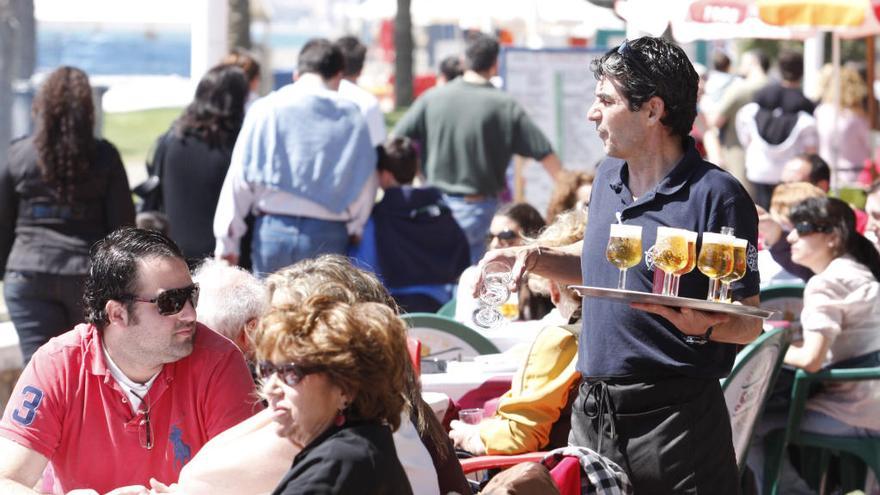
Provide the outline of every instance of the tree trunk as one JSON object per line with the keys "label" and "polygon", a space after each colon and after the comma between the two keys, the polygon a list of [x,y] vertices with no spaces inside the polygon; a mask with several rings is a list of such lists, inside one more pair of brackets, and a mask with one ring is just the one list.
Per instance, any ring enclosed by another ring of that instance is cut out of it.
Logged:
{"label": "tree trunk", "polygon": [[34,72],[36,64],[36,26],[34,12],[34,0],[13,0],[14,9],[13,14],[16,20],[15,45],[15,63],[13,77],[19,79],[30,79]]}
{"label": "tree trunk", "polygon": [[251,21],[249,0],[228,0],[228,49],[239,48],[252,49],[252,44],[250,33],[250,25]]}
{"label": "tree trunk", "polygon": [[11,137],[11,111],[12,103],[11,82],[13,78],[14,60],[14,18],[12,0],[0,0],[0,160],[5,160],[6,151]]}
{"label": "tree trunk", "polygon": [[397,10],[394,29],[395,49],[395,108],[401,108],[410,105],[413,99],[413,47],[412,26],[410,8],[411,0],[397,0]]}

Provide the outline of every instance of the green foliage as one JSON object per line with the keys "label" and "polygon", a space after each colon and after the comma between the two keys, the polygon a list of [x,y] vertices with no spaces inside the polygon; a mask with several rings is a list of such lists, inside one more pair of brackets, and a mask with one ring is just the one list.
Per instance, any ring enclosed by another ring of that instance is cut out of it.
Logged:
{"label": "green foliage", "polygon": [[386,127],[390,132],[405,113],[409,107],[403,107],[390,111],[392,112],[385,113],[384,116]]}

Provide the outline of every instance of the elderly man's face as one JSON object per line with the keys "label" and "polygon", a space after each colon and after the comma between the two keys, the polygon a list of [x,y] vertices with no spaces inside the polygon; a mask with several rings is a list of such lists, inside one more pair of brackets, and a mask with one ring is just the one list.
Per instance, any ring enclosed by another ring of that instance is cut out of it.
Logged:
{"label": "elderly man's face", "polygon": [[785,163],[780,180],[784,183],[805,182],[809,182],[809,177],[811,169],[810,163],[800,158],[794,158]]}
{"label": "elderly man's face", "polygon": [[639,115],[645,110],[643,106],[638,112],[634,112],[629,109],[628,102],[613,79],[605,77],[598,82],[595,92],[595,99],[588,112],[588,119],[595,123],[600,138],[603,142],[605,152],[609,156],[626,159],[644,144],[644,129]]}

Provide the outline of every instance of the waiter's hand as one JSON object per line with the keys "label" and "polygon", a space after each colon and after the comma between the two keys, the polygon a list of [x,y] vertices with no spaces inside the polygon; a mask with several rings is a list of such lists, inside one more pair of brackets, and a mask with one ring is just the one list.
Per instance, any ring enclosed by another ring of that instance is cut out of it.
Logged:
{"label": "waiter's hand", "polygon": [[723,323],[726,323],[729,319],[729,315],[722,313],[708,312],[684,308],[672,307],[654,304],[638,303],[631,303],[630,307],[640,310],[656,314],[666,319],[680,330],[684,334],[692,336],[703,336],[710,327]]}
{"label": "waiter's hand", "polygon": [[511,281],[509,287],[510,292],[517,292],[520,282],[528,267],[533,267],[536,262],[532,257],[536,248],[533,246],[515,246],[517,247],[500,248],[488,251],[480,261],[477,266],[478,272],[478,277],[474,286],[473,297],[478,298],[483,284],[483,268],[488,262],[497,261],[508,264],[511,268]]}

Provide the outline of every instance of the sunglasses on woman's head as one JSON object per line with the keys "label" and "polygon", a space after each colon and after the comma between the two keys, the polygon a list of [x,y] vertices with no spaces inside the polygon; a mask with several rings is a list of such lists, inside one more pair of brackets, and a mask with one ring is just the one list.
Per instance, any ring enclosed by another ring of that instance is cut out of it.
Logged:
{"label": "sunglasses on woman's head", "polygon": [[806,221],[802,221],[795,224],[793,229],[801,236],[807,235],[813,233],[827,233],[832,231],[832,227],[828,225],[821,225]]}
{"label": "sunglasses on woman's head", "polygon": [[509,242],[514,240],[520,238],[520,236],[517,232],[510,230],[504,230],[496,234],[488,233],[486,237],[486,242],[491,243],[496,237],[501,242]]}
{"label": "sunglasses on woman's head", "polygon": [[184,307],[187,301],[191,302],[194,308],[197,306],[199,295],[199,287],[196,282],[188,286],[180,288],[165,290],[156,297],[152,299],[145,299],[139,298],[133,295],[126,295],[119,299],[124,300],[156,304],[159,314],[165,316],[170,316],[179,313]]}
{"label": "sunglasses on woman's head", "polygon": [[269,361],[262,361],[257,364],[257,375],[264,381],[269,379],[272,375],[277,373],[284,383],[292,387],[298,384],[304,377],[317,371],[306,369],[294,363],[290,363],[282,365],[276,365]]}

